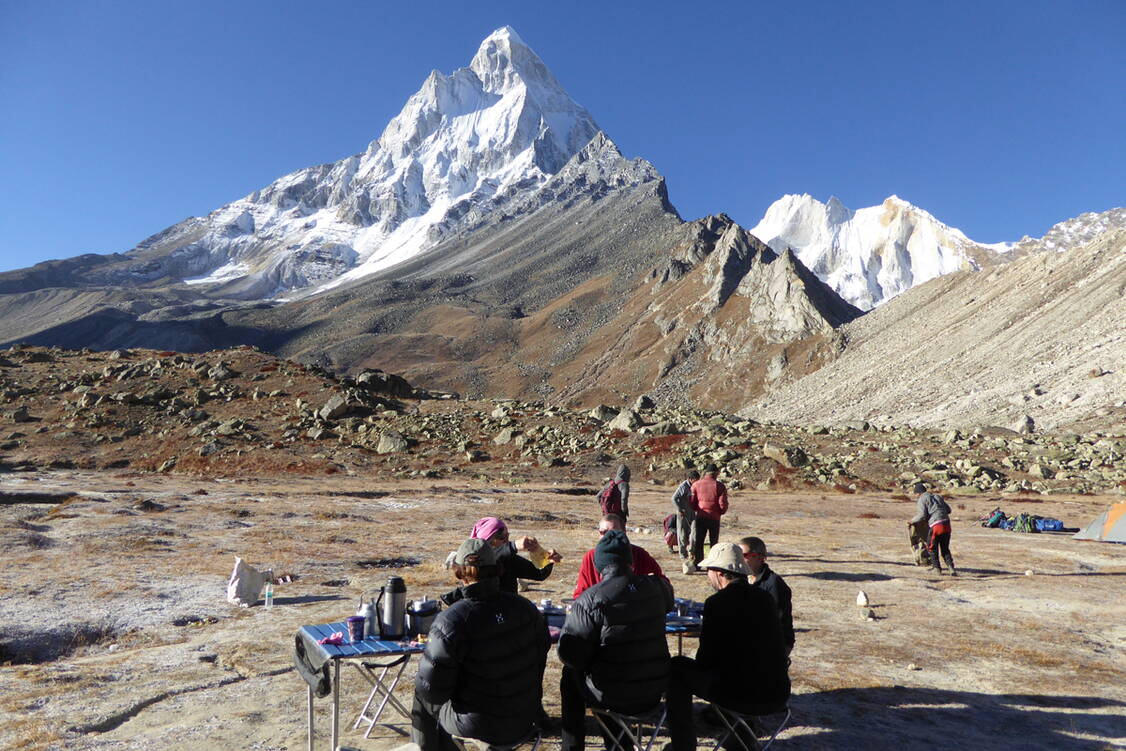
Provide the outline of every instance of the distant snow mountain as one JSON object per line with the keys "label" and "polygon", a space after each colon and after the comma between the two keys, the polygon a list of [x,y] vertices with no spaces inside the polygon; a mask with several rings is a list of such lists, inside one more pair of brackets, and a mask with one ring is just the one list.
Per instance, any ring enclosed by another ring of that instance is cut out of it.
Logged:
{"label": "distant snow mountain", "polygon": [[203,217],[190,219],[151,238],[127,255],[146,261],[133,268],[134,281],[178,278],[215,296],[259,299],[315,292],[357,279],[413,258],[456,230],[465,218],[518,195],[528,195],[544,184],[601,131],[589,113],[571,98],[541,60],[509,26],[487,36],[469,65],[447,76],[434,70],[401,111],[362,154],[288,174],[268,186]]}
{"label": "distant snow mountain", "polygon": [[846,300],[862,310],[868,310],[912,287],[939,276],[963,269],[976,269],[1007,249],[1005,245],[986,245],[973,242],[958,229],[947,226],[925,211],[893,195],[877,206],[851,211],[833,196],[824,204],[807,194],[784,196],[769,207],[763,218],[750,232],[779,253],[790,248],[804,264]]}

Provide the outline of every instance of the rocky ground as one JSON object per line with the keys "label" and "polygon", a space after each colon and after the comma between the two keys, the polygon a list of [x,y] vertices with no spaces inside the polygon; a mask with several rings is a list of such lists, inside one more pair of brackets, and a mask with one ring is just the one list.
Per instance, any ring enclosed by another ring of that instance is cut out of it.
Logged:
{"label": "rocky ground", "polygon": [[[1075,541],[1067,534],[1026,535],[982,528],[975,522],[994,508],[1061,518],[1070,528],[1084,524],[1120,496],[1126,478],[1122,435],[1108,431],[1068,434],[1021,433],[1000,429],[934,431],[868,426],[795,428],[698,411],[656,409],[645,403],[578,411],[525,402],[471,401],[417,391],[393,376],[372,372],[347,381],[246,348],[194,356],[143,351],[100,353],[27,348],[5,351],[1,360],[0,539],[6,563],[0,578],[0,707],[9,721],[0,726],[0,747],[90,749],[197,748],[304,749],[304,685],[291,669],[292,635],[299,625],[339,619],[392,573],[404,576],[412,595],[436,595],[453,584],[440,562],[480,516],[500,515],[520,534],[533,533],[566,556],[550,579],[526,594],[559,600],[570,594],[581,555],[595,541],[596,488],[620,460],[634,467],[633,538],[659,557],[681,596],[706,597],[705,578],[679,574],[679,558],[664,551],[658,528],[684,466],[716,460],[733,492],[723,537],[762,535],[795,593],[794,720],[780,748],[1108,748],[1126,745],[1126,607],[1121,596],[1126,564],[1123,546]],[[915,508],[901,486],[921,477],[950,497],[960,578],[939,578],[911,564],[903,523]],[[223,594],[236,555],[296,579],[279,587],[275,609],[230,607]],[[401,727],[379,727],[369,741],[348,730],[346,745],[386,750],[402,743]],[[344,714],[353,717],[364,697],[360,677],[346,670]],[[546,683],[548,712],[558,713],[558,659],[550,658]],[[320,741],[327,746],[328,702],[318,703]],[[871,613],[854,605],[858,588],[869,593]]]}

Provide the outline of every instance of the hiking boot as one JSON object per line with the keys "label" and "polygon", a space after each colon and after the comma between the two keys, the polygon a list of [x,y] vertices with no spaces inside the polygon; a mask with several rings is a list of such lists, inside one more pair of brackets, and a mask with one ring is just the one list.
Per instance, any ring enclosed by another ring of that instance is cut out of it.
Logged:
{"label": "hiking boot", "polygon": [[957,571],[952,567],[950,567],[950,576],[954,577],[958,577]]}

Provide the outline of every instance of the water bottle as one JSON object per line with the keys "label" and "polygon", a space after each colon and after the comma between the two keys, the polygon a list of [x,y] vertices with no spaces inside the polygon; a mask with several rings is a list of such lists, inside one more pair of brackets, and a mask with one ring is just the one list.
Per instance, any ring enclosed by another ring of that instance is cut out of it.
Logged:
{"label": "water bottle", "polygon": [[373,597],[365,604],[363,596],[361,597],[359,607],[356,614],[365,618],[364,631],[364,638],[379,637],[379,630],[377,621],[375,601]]}
{"label": "water bottle", "polygon": [[274,600],[274,596],[272,583],[267,583],[265,586],[264,600],[266,610],[272,609]]}

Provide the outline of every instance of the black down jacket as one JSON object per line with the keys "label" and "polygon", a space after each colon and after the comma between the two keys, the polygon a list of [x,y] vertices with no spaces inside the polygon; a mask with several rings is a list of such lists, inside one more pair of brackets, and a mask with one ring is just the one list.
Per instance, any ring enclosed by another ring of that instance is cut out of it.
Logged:
{"label": "black down jacket", "polygon": [[603,570],[604,579],[582,593],[567,616],[558,647],[559,658],[567,665],[583,673],[588,691],[597,704],[620,711],[643,711],[655,705],[666,691],[670,660],[665,631],[665,615],[674,605],[671,588],[667,581],[655,576],[640,576],[622,572],[614,565]]}
{"label": "black down jacket", "polygon": [[531,602],[518,595],[500,591],[498,579],[488,579],[463,588],[465,597],[438,615],[431,627],[428,642],[415,680],[415,691],[424,700],[440,705],[449,702],[456,717],[457,734],[482,740],[493,745],[509,745],[525,737],[541,712],[542,680],[550,639],[543,617]]}

